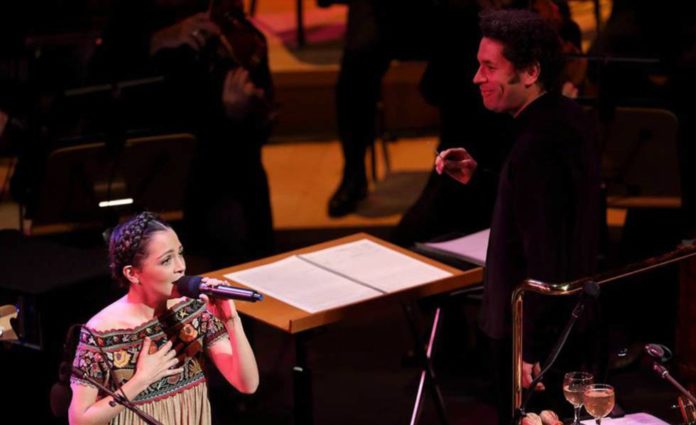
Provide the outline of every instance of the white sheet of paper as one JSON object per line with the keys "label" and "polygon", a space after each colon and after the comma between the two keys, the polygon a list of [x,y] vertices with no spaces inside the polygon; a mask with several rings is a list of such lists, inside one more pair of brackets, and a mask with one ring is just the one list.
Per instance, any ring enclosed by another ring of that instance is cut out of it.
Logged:
{"label": "white sheet of paper", "polygon": [[420,244],[422,246],[433,249],[437,252],[447,255],[451,255],[465,261],[482,266],[485,266],[490,229],[486,229],[475,233],[451,240],[439,242],[432,242]]}
{"label": "white sheet of paper", "polygon": [[[603,418],[601,422],[602,424],[613,425],[669,425],[668,423],[647,413],[632,413],[619,418]],[[593,419],[581,421],[582,424],[589,425],[595,425],[595,420]]]}
{"label": "white sheet of paper", "polygon": [[366,239],[356,241],[343,244],[311,253],[301,255],[301,257],[328,269],[377,289],[386,293],[390,293],[442,279],[452,275],[451,273],[388,248]]}
{"label": "white sheet of paper", "polygon": [[226,278],[236,281],[256,290],[311,313],[346,305],[381,295],[379,292],[367,287],[308,263],[295,256],[291,256],[283,260],[253,268],[225,275]]}

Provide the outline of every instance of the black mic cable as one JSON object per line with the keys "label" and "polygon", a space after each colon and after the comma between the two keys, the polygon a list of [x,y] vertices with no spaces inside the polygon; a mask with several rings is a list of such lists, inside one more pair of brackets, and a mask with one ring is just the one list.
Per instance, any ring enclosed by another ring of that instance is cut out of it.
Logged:
{"label": "black mic cable", "polygon": [[548,357],[544,363],[544,367],[540,372],[532,381],[529,387],[529,390],[520,408],[515,413],[513,417],[513,424],[517,423],[518,420],[525,415],[526,407],[534,393],[535,386],[542,380],[544,376],[553,365],[557,359],[571,332],[576,322],[582,315],[584,311],[586,301],[591,298],[598,298],[600,290],[599,285],[593,281],[588,281],[583,286],[583,290],[571,314],[570,318]]}

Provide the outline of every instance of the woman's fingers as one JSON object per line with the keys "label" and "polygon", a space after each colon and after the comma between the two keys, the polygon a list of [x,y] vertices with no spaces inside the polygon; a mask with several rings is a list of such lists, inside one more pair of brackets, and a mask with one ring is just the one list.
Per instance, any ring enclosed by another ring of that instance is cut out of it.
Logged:
{"label": "woman's fingers", "polygon": [[183,373],[184,369],[183,367],[179,367],[179,368],[172,369],[168,369],[163,373],[163,377],[168,376],[170,376],[178,374]]}
{"label": "woman's fingers", "polygon": [[149,350],[151,345],[151,340],[149,337],[145,337],[143,341],[142,350],[141,348],[141,353],[149,354]]}
{"label": "woman's fingers", "polygon": [[179,360],[176,358],[174,358],[169,360],[165,363],[166,369],[171,369],[178,365],[179,364]]}
{"label": "woman's fingers", "polygon": [[206,284],[207,286],[214,287],[227,284],[227,282],[217,279],[206,277],[202,278],[202,283]]}
{"label": "woman's fingers", "polygon": [[176,357],[177,352],[173,349],[171,349],[167,351],[163,357],[164,361],[168,361]]}
{"label": "woman's fingers", "polygon": [[173,344],[171,340],[169,340],[159,348],[158,352],[164,354],[166,354],[171,348]]}

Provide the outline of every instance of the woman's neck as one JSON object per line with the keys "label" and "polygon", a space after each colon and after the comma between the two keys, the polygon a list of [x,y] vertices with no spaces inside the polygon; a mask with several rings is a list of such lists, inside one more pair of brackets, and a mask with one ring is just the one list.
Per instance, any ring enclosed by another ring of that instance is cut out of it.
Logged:
{"label": "woman's neck", "polygon": [[124,298],[124,302],[128,304],[129,308],[144,321],[150,320],[162,314],[166,310],[167,304],[167,299],[152,299],[152,297],[148,297],[144,291],[131,288]]}

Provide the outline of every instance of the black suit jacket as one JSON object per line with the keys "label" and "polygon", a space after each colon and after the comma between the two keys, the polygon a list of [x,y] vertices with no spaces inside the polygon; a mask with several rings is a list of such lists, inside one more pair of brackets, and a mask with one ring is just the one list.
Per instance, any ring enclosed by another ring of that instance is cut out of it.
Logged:
{"label": "black suit jacket", "polygon": [[[513,147],[501,172],[491,228],[485,276],[485,288],[481,319],[482,330],[489,336],[497,339],[509,337],[511,326],[511,296],[514,288],[524,279],[531,278],[543,281],[556,282],[583,277],[595,271],[599,234],[600,212],[600,183],[599,160],[593,129],[581,108],[572,101],[561,96],[547,93],[538,98],[520,113],[516,119],[516,135]],[[551,299],[529,294],[525,301],[524,342],[525,361],[532,362],[539,361],[554,338],[549,330],[567,320],[569,309]]]}

